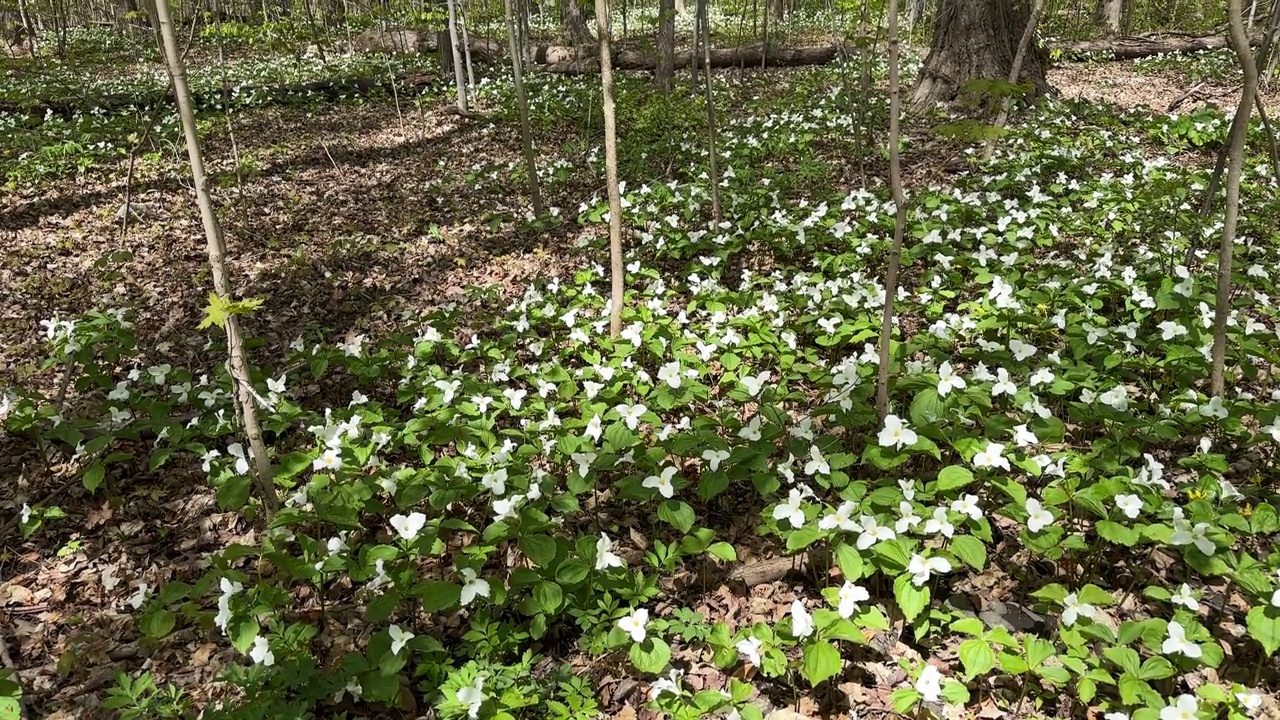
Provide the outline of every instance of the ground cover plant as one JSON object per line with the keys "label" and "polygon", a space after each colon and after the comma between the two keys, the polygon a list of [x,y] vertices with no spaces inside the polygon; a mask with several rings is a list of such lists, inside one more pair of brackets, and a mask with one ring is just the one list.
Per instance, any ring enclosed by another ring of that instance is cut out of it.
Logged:
{"label": "ground cover plant", "polygon": [[[734,111],[717,135],[720,219],[712,219],[703,94],[658,96],[645,77],[618,77],[622,219],[628,229],[621,333],[611,338],[603,129],[597,77],[539,75],[528,80],[547,213],[528,213],[513,86],[503,77],[484,77],[473,90],[482,118],[445,115],[446,87],[335,103],[237,104],[234,136],[222,104],[201,109],[243,297],[213,298],[191,276],[208,271],[172,238],[195,225],[165,205],[190,201],[173,147],[135,169],[124,150],[80,169],[82,183],[133,181],[144,208],[120,248],[67,239],[89,268],[59,284],[18,264],[0,267],[20,328],[4,335],[3,446],[14,474],[2,610],[10,619],[0,711],[143,717],[795,717],[1067,717],[1145,720],[1269,718],[1279,712],[1280,588],[1275,463],[1280,427],[1275,290],[1280,195],[1261,132],[1250,136],[1227,327],[1227,391],[1209,390],[1220,219],[1196,212],[1232,121],[1208,104],[1178,115],[1052,98],[1026,110],[984,158],[985,131],[943,111],[918,120],[902,140],[909,204],[892,348],[889,414],[876,415],[877,348],[895,215],[881,150],[889,106],[881,93],[859,96],[853,60],[833,67],[713,74],[716,102]],[[68,180],[33,156],[12,156],[10,222],[24,259],[69,274],[65,249],[36,242],[51,227],[32,203]],[[240,318],[254,362],[250,379],[282,507],[273,510],[256,492],[220,324]],[[109,204],[58,208],[75,231],[117,236],[115,194]],[[143,146],[120,133],[126,113],[105,113],[97,137]],[[22,125],[40,142],[62,142],[62,120]],[[37,594],[77,567],[85,572],[62,599]],[[256,80],[260,64],[227,66],[240,82]],[[176,116],[152,132],[178,143]],[[879,86],[885,62],[868,59],[868,76]],[[350,60],[386,70],[384,55]],[[120,546],[149,535],[144,554]]]}

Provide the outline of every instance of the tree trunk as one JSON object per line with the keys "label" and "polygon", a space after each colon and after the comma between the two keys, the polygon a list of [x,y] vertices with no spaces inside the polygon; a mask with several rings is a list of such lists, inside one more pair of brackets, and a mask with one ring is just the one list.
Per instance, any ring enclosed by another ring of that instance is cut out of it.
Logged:
{"label": "tree trunk", "polygon": [[898,29],[898,0],[889,0],[888,17],[888,76],[890,99],[888,136],[891,192],[895,208],[895,228],[885,280],[885,295],[878,347],[878,361],[876,395],[877,414],[882,424],[888,413],[889,405],[888,385],[891,361],[891,344],[893,332],[894,309],[905,229],[907,209],[900,162],[900,127],[901,105],[899,46]]}
{"label": "tree trunk", "polygon": [[456,89],[456,104],[459,112],[464,113],[468,112],[467,103],[467,92],[464,74],[464,66],[461,53],[457,22],[456,0],[447,0],[448,18],[448,27],[451,50],[451,58],[453,67]]}
{"label": "tree trunk", "polygon": [[[167,0],[156,0],[156,15],[182,124],[206,241],[215,294],[229,301],[233,298],[226,263],[226,246],[209,191],[185,69],[169,16]],[[224,328],[227,335],[230,374],[254,465],[251,470],[268,517],[278,509],[278,501],[272,478],[272,472],[257,417],[247,355],[235,315],[227,315]]]}
{"label": "tree trunk", "polygon": [[1122,35],[1122,21],[1124,9],[1124,0],[1100,0],[1095,18],[1104,37],[1116,37]]}
{"label": "tree trunk", "polygon": [[1230,309],[1233,252],[1239,209],[1240,182],[1248,125],[1258,81],[1258,74],[1243,23],[1241,0],[1228,0],[1229,32],[1232,45],[1243,73],[1242,93],[1232,127],[1227,166],[1225,215],[1218,260],[1218,271],[1211,367],[1211,391],[1214,396],[1223,397],[1225,392],[1225,370],[1226,330]]}
{"label": "tree trunk", "polygon": [[458,22],[461,33],[462,45],[465,62],[467,87],[469,92],[473,92],[476,86],[472,61],[471,46],[468,35],[467,24],[467,18],[465,8],[459,4],[457,8],[458,18]]}
{"label": "tree trunk", "polygon": [[674,77],[674,48],[675,42],[674,29],[675,9],[673,0],[659,0],[658,52],[656,77],[659,88],[665,94],[669,94],[672,89]]}
{"label": "tree trunk", "polygon": [[[1003,82],[1010,74],[1021,35],[1029,20],[1031,7],[1015,0],[943,0],[936,19],[930,51],[922,67],[911,103],[913,111],[922,112],[937,103],[956,99],[972,80],[989,80]],[[1048,90],[1045,74],[1045,59],[1040,51],[1030,52],[1022,69],[1022,77],[1033,85],[1033,96]]]}
{"label": "tree trunk", "polygon": [[709,36],[709,23],[708,0],[698,0],[698,11],[701,17],[701,27],[702,39],[705,55],[705,75],[704,82],[707,119],[709,163],[709,181],[713,220],[718,225],[721,219],[721,212],[719,192],[719,184],[720,178],[717,163],[717,130],[713,99],[711,55]]}
{"label": "tree trunk", "polygon": [[617,160],[618,155],[615,105],[613,94],[612,55],[610,47],[610,17],[607,0],[595,0],[597,29],[599,38],[600,67],[605,138],[606,179],[609,207],[610,266],[611,270],[610,329],[611,337],[617,337],[621,329],[621,310],[624,286],[621,232],[622,215]]}
{"label": "tree trunk", "polygon": [[770,13],[775,21],[780,21],[784,19],[786,7],[785,4],[785,0],[770,0]]}
{"label": "tree trunk", "polygon": [[[1020,78],[1020,72],[1045,5],[1045,0],[1035,0],[1034,7],[1027,25],[1023,32],[1009,77],[1009,82],[1016,85]],[[1000,112],[994,125],[996,131],[988,139],[984,149],[983,158],[988,159],[993,152],[999,132],[1004,128],[1009,116],[1014,99],[1012,95],[1007,95],[1002,99]]]}
{"label": "tree trunk", "polygon": [[509,39],[510,53],[513,71],[513,80],[517,98],[518,115],[521,129],[522,142],[529,179],[531,200],[535,216],[540,217],[543,212],[532,135],[529,118],[527,97],[523,80],[523,56],[519,49],[518,30],[515,22],[512,4],[513,0],[504,0],[504,9]]}
{"label": "tree trunk", "polygon": [[595,44],[595,40],[592,36],[586,22],[584,10],[577,0],[561,0],[562,25],[565,34],[570,43],[575,46],[589,46]]}

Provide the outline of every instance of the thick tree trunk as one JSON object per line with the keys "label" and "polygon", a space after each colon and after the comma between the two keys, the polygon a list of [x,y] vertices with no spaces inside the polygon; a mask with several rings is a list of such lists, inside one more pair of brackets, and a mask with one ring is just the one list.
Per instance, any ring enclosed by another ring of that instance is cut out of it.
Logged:
{"label": "thick tree trunk", "polygon": [[671,92],[674,78],[674,68],[675,38],[674,29],[675,9],[673,0],[660,0],[659,4],[658,33],[657,83],[661,91],[666,94]]}
{"label": "thick tree trunk", "polygon": [[[1029,20],[1031,6],[1015,0],[943,0],[937,16],[930,51],[921,70],[911,102],[912,109],[917,112],[927,110],[935,104],[956,99],[971,81],[984,80],[1004,82],[1010,74],[1022,32]],[[1026,58],[1021,72],[1024,82],[1032,83],[1036,95],[1048,90],[1043,53],[1033,47]]]}
{"label": "thick tree trunk", "polygon": [[595,44],[595,39],[592,35],[586,21],[585,12],[583,7],[578,0],[561,0],[561,11],[562,27],[566,37],[574,46],[589,46]]}
{"label": "thick tree trunk", "polygon": [[[1180,36],[1145,36],[1099,40],[1064,42],[1055,43],[1050,47],[1067,55],[1082,54],[1108,54],[1115,60],[1137,59],[1156,55],[1188,53],[1225,49],[1231,46],[1227,36],[1223,34],[1194,37]],[[1256,46],[1262,43],[1264,33],[1258,32],[1247,36],[1251,45]]]}
{"label": "thick tree trunk", "polygon": [[1124,7],[1124,0],[1100,0],[1095,19],[1105,37],[1116,37],[1122,35],[1122,22]]}

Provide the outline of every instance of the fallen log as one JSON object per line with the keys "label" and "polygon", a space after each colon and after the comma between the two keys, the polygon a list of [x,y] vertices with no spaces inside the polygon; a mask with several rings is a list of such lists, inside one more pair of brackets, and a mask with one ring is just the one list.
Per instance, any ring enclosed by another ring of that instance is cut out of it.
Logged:
{"label": "fallen log", "polygon": [[[771,47],[767,49],[759,45],[711,50],[711,67],[758,66],[800,66],[824,64],[832,61],[840,55],[841,45],[834,45],[790,48]],[[598,49],[594,46],[580,46],[541,45],[532,48],[532,61],[544,71],[565,74],[585,74],[599,72]],[[435,33],[416,30],[369,31],[356,37],[352,44],[356,50],[371,51],[434,53],[438,50],[438,39]],[[657,57],[639,49],[620,47],[614,50],[614,68],[618,70],[645,71],[657,70]],[[472,37],[468,43],[473,59],[482,62],[494,62],[504,57],[504,44],[491,39]],[[689,50],[675,53],[674,68],[688,68],[695,58]]]}
{"label": "fallen log", "polygon": [[[1162,35],[1148,35],[1133,37],[1051,43],[1048,48],[1068,56],[1102,54],[1117,60],[1137,59],[1163,54],[1181,54],[1226,49],[1230,47],[1228,37],[1224,34],[1202,36]],[[1261,45],[1264,33],[1258,32],[1250,35],[1250,43],[1254,46]]]}

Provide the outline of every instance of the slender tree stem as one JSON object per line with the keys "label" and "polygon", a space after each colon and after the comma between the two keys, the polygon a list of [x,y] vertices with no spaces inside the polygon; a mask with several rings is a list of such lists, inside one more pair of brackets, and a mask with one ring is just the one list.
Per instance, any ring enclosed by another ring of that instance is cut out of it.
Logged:
{"label": "slender tree stem", "polygon": [[894,303],[896,294],[907,212],[899,152],[901,101],[898,23],[898,0],[889,0],[888,17],[888,50],[890,106],[889,131],[890,184],[895,208],[895,227],[885,284],[885,297],[879,341],[879,362],[876,393],[876,408],[881,421],[888,415],[888,386],[890,367],[890,345],[893,333]]}

